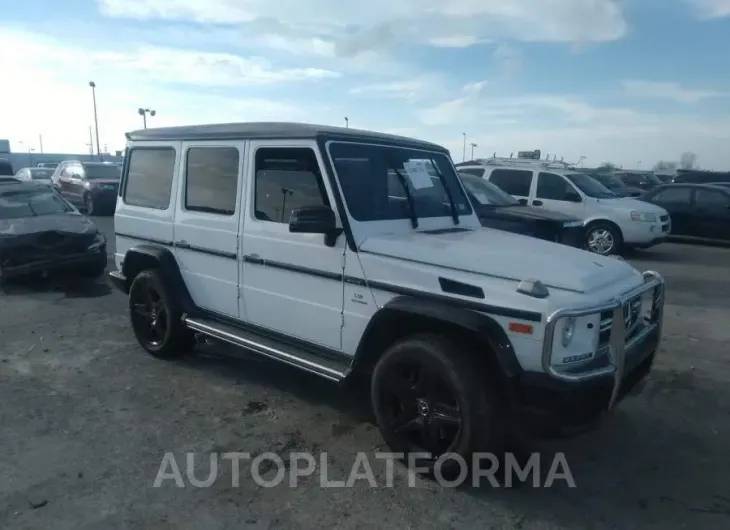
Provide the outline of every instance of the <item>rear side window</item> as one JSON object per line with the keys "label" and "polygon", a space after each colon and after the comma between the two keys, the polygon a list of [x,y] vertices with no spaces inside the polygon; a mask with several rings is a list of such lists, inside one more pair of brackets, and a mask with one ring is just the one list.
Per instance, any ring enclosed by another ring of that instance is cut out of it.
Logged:
{"label": "rear side window", "polygon": [[729,204],[728,197],[723,193],[719,191],[713,191],[702,189],[698,189],[696,192],[695,201],[697,206],[701,208],[715,209],[724,208]]}
{"label": "rear side window", "polygon": [[691,188],[683,187],[672,187],[663,190],[656,194],[653,198],[654,201],[667,204],[671,203],[678,204],[690,204]]}
{"label": "rear side window", "polygon": [[239,157],[238,149],[234,147],[194,147],[187,150],[186,171],[185,210],[224,215],[233,215],[235,211],[237,192]]}
{"label": "rear side window", "polygon": [[126,204],[164,210],[169,207],[176,152],[173,147],[164,147],[142,148],[138,147],[130,150],[129,155],[128,172],[124,186],[124,200]]}
{"label": "rear side window", "polygon": [[490,174],[489,181],[511,195],[525,197],[529,196],[533,173],[533,171],[500,169],[496,169]]}

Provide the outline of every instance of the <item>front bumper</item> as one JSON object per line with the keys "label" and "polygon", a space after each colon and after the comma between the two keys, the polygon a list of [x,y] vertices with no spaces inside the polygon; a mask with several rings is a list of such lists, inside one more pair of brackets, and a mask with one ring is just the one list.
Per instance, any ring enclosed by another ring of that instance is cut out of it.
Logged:
{"label": "front bumper", "polygon": [[637,248],[648,248],[661,243],[667,240],[671,232],[671,219],[667,216],[663,216],[660,220],[651,223],[636,221],[632,221],[628,224],[621,226],[622,230],[623,240],[626,245]]}
{"label": "front bumper", "polygon": [[[522,375],[518,383],[518,397],[521,410],[532,420],[539,419],[554,426],[577,427],[589,423],[604,412],[613,408],[628,394],[637,391],[650,371],[661,340],[665,291],[664,279],[657,273],[650,271],[644,273],[643,285],[605,304],[579,309],[558,310],[547,318],[543,350],[543,372],[527,372]],[[558,323],[567,318],[582,316],[612,311],[607,365],[586,372],[570,373],[556,370],[551,361],[552,347]],[[655,296],[651,317],[627,340],[625,304],[651,289]]]}
{"label": "front bumper", "polygon": [[100,250],[98,250],[61,256],[50,256],[46,258],[22,264],[5,267],[0,267],[0,282],[9,279],[41,273],[64,272],[70,272],[87,267],[99,266],[102,262],[106,266],[107,259],[105,247]]}

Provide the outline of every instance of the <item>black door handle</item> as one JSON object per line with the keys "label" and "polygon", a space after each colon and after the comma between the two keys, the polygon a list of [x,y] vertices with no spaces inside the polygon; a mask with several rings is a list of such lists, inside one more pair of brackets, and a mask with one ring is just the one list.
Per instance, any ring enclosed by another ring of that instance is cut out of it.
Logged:
{"label": "black door handle", "polygon": [[543,202],[539,200],[534,200],[532,204],[536,206],[542,206],[543,204]]}

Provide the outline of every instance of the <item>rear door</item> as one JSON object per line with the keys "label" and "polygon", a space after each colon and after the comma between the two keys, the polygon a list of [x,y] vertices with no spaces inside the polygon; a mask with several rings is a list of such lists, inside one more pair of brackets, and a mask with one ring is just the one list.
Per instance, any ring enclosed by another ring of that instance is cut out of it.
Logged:
{"label": "rear door", "polygon": [[507,193],[515,197],[522,204],[528,204],[530,199],[530,192],[532,187],[533,175],[533,170],[517,169],[507,169],[499,168],[493,170],[486,178],[493,184],[497,186]]}
{"label": "rear door", "polygon": [[693,216],[692,228],[694,236],[713,239],[730,240],[730,198],[726,192],[721,190],[713,190],[702,188],[695,189],[695,210]]}
{"label": "rear door", "polygon": [[182,274],[191,296],[198,307],[226,316],[239,318],[238,228],[240,219],[242,190],[241,179],[245,150],[245,141],[233,141],[183,142],[178,194],[175,217],[174,252]]}

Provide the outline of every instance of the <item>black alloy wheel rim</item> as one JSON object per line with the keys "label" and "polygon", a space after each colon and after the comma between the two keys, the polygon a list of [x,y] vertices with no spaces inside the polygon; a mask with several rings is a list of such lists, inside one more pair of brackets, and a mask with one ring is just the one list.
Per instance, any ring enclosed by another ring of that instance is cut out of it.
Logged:
{"label": "black alloy wheel rim", "polygon": [[160,347],[164,341],[168,326],[168,314],[160,294],[149,282],[146,282],[136,289],[133,297],[130,301],[132,322],[140,337],[151,347]]}
{"label": "black alloy wheel rim", "polygon": [[450,452],[459,440],[462,427],[462,413],[455,395],[444,379],[435,369],[417,361],[395,363],[386,369],[380,393],[383,412],[391,432],[409,452],[425,452],[431,455],[431,460],[437,460],[440,456]]}

